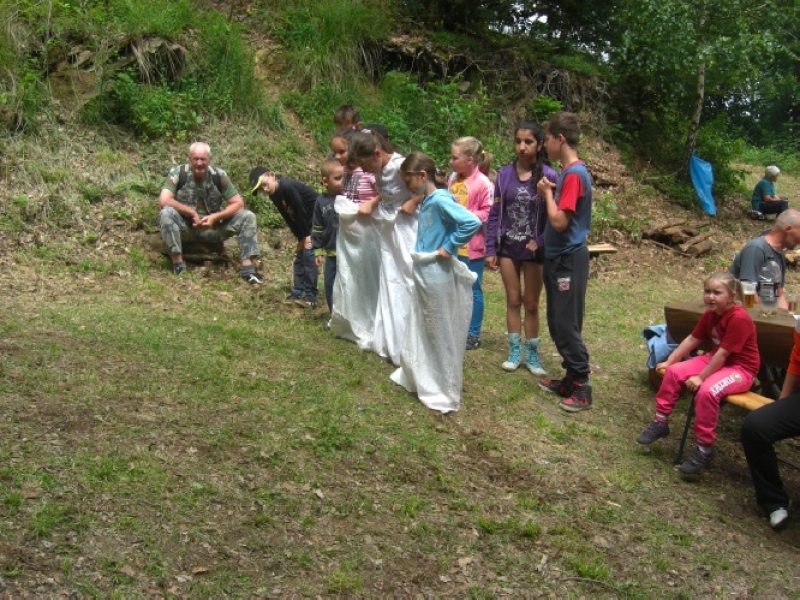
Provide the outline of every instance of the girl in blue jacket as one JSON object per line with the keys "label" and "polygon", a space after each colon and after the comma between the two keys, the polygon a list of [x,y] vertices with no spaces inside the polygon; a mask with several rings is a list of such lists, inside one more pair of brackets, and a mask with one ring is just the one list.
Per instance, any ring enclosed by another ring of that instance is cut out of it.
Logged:
{"label": "girl in blue jacket", "polygon": [[424,198],[419,211],[417,237],[412,256],[414,285],[410,318],[403,344],[399,369],[392,374],[391,379],[411,392],[415,392],[426,407],[445,413],[459,410],[462,384],[462,368],[472,307],[472,285],[477,277],[457,258],[459,249],[467,243],[482,226],[481,220],[459,203],[451,193],[435,186],[436,167],[432,159],[419,152],[413,152],[400,166],[400,175],[411,194]]}

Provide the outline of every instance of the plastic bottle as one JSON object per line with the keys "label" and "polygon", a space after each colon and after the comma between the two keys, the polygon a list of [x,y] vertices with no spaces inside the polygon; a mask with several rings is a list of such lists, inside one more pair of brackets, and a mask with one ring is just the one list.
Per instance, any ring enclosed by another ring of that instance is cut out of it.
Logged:
{"label": "plastic bottle", "polygon": [[765,316],[771,316],[776,314],[777,310],[777,296],[776,292],[781,280],[781,271],[779,266],[774,259],[768,259],[762,266],[759,271],[759,289],[758,293],[761,306],[761,313]]}

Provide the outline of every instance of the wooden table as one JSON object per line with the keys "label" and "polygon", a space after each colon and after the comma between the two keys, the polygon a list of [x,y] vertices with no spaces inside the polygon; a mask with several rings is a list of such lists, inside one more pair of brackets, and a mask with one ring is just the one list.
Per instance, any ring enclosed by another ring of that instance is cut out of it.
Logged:
{"label": "wooden table", "polygon": [[[796,322],[793,316],[784,309],[778,309],[777,314],[769,318],[759,315],[759,306],[748,311],[756,326],[757,341],[763,367],[758,377],[762,384],[762,394],[774,398],[779,394],[782,383],[782,371],[786,369],[794,341],[793,335]],[[667,328],[674,340],[679,343],[690,334],[705,310],[701,301],[667,304],[664,309]],[[706,343],[705,349],[710,349],[710,343]]]}

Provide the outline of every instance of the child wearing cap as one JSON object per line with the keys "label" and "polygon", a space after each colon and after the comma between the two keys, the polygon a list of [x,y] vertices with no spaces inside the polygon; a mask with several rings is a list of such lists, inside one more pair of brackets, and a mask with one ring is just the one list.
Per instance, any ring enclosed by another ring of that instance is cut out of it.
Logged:
{"label": "child wearing cap", "polygon": [[267,194],[298,241],[295,251],[293,288],[286,301],[308,308],[316,308],[318,269],[312,247],[311,233],[313,213],[318,194],[314,189],[296,180],[276,176],[276,174],[264,167],[256,167],[250,173],[249,178],[252,194],[256,195],[259,190]]}

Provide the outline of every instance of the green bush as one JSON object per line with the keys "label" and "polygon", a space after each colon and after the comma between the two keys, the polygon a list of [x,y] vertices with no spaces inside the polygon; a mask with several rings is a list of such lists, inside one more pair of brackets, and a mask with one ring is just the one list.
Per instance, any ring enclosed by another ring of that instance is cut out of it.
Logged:
{"label": "green bush", "polygon": [[57,2],[35,2],[17,3],[19,18],[30,27],[49,45],[54,48],[64,43],[80,43],[91,49],[100,49],[110,38],[119,37],[159,36],[171,39],[177,38],[191,26],[196,25],[198,15],[190,0],[105,0],[101,2],[88,2],[84,0],[61,0]]}
{"label": "green bush", "polygon": [[719,115],[716,119],[702,124],[698,134],[696,146],[696,155],[712,164],[714,177],[714,195],[718,197],[736,193],[744,179],[744,172],[733,167],[733,162],[742,152],[744,148],[744,141],[728,134],[728,128],[723,115]]}
{"label": "green bush", "polygon": [[177,87],[182,93],[195,96],[198,102],[197,106],[214,113],[228,115],[247,112],[261,105],[261,95],[254,78],[254,61],[252,53],[246,45],[243,33],[239,26],[227,22],[225,16],[219,13],[210,13],[197,20],[197,47],[190,53],[188,71]]}
{"label": "green bush", "polygon": [[90,121],[95,119],[113,122],[128,128],[145,140],[160,137],[184,139],[202,123],[202,118],[195,109],[199,104],[199,100],[190,92],[176,92],[168,84],[152,85],[142,84],[137,81],[133,70],[117,72],[110,92],[105,96],[97,97],[86,113]]}
{"label": "green bush", "polygon": [[454,79],[443,82],[432,82],[422,85],[405,73],[389,72],[381,83],[380,121],[390,132],[393,143],[406,151],[419,150],[428,154],[441,166],[445,165],[449,157],[451,143],[458,137],[469,135],[477,137],[483,142],[486,149],[496,153],[505,132],[505,126],[494,108],[494,102],[482,88],[470,94],[459,91],[459,82]]}
{"label": "green bush", "polygon": [[344,104],[353,104],[359,107],[363,123],[369,122],[365,104],[366,98],[359,90],[357,86],[335,84],[331,81],[318,81],[309,91],[302,91],[297,89],[287,92],[282,96],[282,103],[292,109],[305,124],[309,130],[314,132],[317,143],[323,148],[328,148],[330,137],[334,130],[334,126],[332,116],[335,109]]}
{"label": "green bush", "polygon": [[618,230],[626,233],[631,241],[638,242],[641,238],[641,227],[638,220],[620,214],[616,203],[611,193],[606,192],[594,195],[592,214],[592,225],[591,238],[598,241],[604,239],[605,235],[612,230]]}
{"label": "green bush", "polygon": [[564,110],[563,103],[547,95],[541,95],[531,100],[526,103],[526,108],[528,117],[538,123],[542,123],[548,119],[553,115]]}
{"label": "green bush", "polygon": [[764,166],[772,165],[776,165],[782,170],[796,173],[800,171],[800,156],[793,148],[780,145],[776,147],[766,148],[762,148],[754,146],[743,146],[738,156],[740,161],[748,164]]}
{"label": "green bush", "polygon": [[0,116],[6,128],[12,131],[30,130],[36,126],[37,120],[47,113],[50,105],[48,91],[44,82],[38,72],[38,65],[36,59],[28,59],[6,70],[4,76],[0,76]]}
{"label": "green bush", "polygon": [[144,139],[185,136],[202,122],[201,114],[208,113],[228,116],[234,113],[250,112],[272,125],[278,122],[254,82],[254,61],[240,26],[229,24],[223,14],[201,12],[190,0],[104,1],[66,0],[56,3],[12,3],[8,0],[0,0],[0,16],[7,25],[0,32],[0,84],[0,115],[8,129],[26,128],[44,113],[50,96],[44,79],[51,67],[79,45],[95,51],[94,59],[99,64],[119,58],[109,55],[123,48],[126,41],[152,36],[178,40],[192,28],[193,33],[189,40],[190,50],[184,72],[178,81],[145,85],[143,78],[132,69],[114,73],[111,68],[102,94],[85,107],[84,117],[91,123],[109,121],[128,127]]}
{"label": "green bush", "polygon": [[377,68],[376,56],[370,49],[374,43],[387,37],[390,31],[390,23],[382,6],[376,3],[353,0],[303,0],[283,11],[276,20],[275,32],[286,47],[291,76],[301,82],[301,89],[306,90],[323,81],[333,82],[337,86],[368,79]]}

